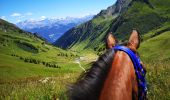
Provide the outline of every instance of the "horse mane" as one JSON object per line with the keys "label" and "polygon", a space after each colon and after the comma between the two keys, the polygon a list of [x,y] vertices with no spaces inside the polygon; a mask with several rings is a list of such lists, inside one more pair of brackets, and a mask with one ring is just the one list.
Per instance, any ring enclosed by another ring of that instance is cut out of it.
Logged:
{"label": "horse mane", "polygon": [[110,49],[104,53],[104,54],[99,57],[97,61],[93,63],[90,69],[88,69],[86,73],[82,73],[76,82],[69,87],[68,92],[67,90],[69,100],[98,100],[98,99],[100,95],[101,90],[103,86],[108,73],[111,67],[114,55],[114,50]]}

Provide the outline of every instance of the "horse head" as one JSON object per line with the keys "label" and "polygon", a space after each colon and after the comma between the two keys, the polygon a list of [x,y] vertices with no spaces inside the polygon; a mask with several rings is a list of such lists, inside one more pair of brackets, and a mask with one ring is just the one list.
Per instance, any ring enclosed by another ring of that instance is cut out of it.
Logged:
{"label": "horse head", "polygon": [[[85,73],[83,73],[80,77],[70,88],[68,92],[69,99],[74,100],[131,100],[133,99],[138,100],[139,98],[139,86],[136,74],[134,63],[132,62],[132,58],[125,52],[120,50],[116,50],[114,49],[118,44],[117,40],[116,39],[112,34],[113,33],[109,33],[106,40],[106,47],[107,49],[105,53],[99,57],[97,61],[93,63],[91,68]],[[140,37],[139,33],[135,30],[133,30],[131,34],[128,42],[125,48],[127,48],[131,51],[137,56],[138,56],[137,49],[139,48],[140,44]],[[142,64],[142,62],[139,63]]]}

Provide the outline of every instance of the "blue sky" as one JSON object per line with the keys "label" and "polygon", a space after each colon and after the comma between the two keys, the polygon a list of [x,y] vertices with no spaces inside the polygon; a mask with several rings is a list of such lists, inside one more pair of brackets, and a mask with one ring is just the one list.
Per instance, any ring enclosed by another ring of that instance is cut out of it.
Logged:
{"label": "blue sky", "polygon": [[70,16],[71,17],[79,17],[84,16],[90,14],[96,14],[100,12],[100,10],[105,9],[109,6],[113,5],[116,1],[117,0],[0,0],[0,17],[4,19],[13,23],[17,23],[18,21],[22,21],[27,19],[31,19],[38,20],[46,18],[62,18]]}

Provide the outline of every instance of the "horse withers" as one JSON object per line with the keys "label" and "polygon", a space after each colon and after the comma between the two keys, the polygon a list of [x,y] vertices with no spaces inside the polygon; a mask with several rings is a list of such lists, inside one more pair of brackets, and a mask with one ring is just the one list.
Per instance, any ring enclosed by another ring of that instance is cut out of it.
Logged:
{"label": "horse withers", "polygon": [[[70,100],[133,100],[146,99],[146,95],[140,94],[141,89],[140,86],[138,78],[140,77],[139,73],[141,72],[137,73],[135,64],[129,54],[124,51],[118,50],[114,50],[114,48],[117,44],[117,42],[115,38],[112,34],[109,34],[107,38],[106,45],[107,50],[103,55],[99,57],[97,61],[93,63],[91,68],[85,73],[81,75],[77,81],[72,85],[70,87],[68,91],[68,96]],[[139,33],[135,30],[133,30],[130,37],[126,47],[122,47],[134,53],[134,55],[138,56],[137,49],[139,48],[140,44],[140,38]],[[140,60],[139,62],[140,64],[144,70],[146,70],[145,69],[142,62]]]}

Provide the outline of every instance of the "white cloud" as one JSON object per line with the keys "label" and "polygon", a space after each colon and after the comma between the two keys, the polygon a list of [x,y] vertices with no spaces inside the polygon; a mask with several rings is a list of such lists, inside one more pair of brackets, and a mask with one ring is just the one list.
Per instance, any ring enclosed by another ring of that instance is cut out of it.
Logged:
{"label": "white cloud", "polygon": [[74,17],[81,18],[89,16],[93,16],[97,14],[91,13],[87,13],[85,14],[84,14],[76,16]]}
{"label": "white cloud", "polygon": [[42,20],[46,19],[46,16],[42,16],[41,15],[40,20]]}
{"label": "white cloud", "polygon": [[35,21],[35,19],[31,18],[28,20]]}
{"label": "white cloud", "polygon": [[17,20],[17,23],[21,22],[21,20]]}
{"label": "white cloud", "polygon": [[1,16],[0,18],[5,20],[7,18],[5,16]]}
{"label": "white cloud", "polygon": [[30,16],[34,14],[30,12],[29,12],[24,15]]}
{"label": "white cloud", "polygon": [[33,15],[33,13],[29,12],[28,12],[24,14],[18,13],[14,13],[9,16],[22,18],[24,17]]}
{"label": "white cloud", "polygon": [[11,16],[16,17],[18,17],[22,15],[19,13],[14,13],[12,14],[11,15]]}

